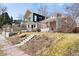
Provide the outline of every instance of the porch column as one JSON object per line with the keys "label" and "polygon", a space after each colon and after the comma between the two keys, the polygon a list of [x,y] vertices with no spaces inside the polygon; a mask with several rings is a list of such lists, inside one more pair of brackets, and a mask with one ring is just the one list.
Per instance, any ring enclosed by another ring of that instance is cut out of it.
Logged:
{"label": "porch column", "polygon": [[37,26],[35,28],[39,27],[38,26],[37,21],[35,26]]}

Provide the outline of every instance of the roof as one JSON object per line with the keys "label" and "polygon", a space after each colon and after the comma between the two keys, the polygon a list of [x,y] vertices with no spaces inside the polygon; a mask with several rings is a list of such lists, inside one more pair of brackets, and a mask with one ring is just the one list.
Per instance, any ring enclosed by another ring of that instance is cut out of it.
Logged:
{"label": "roof", "polygon": [[[53,16],[49,18],[42,21],[40,22],[50,22],[56,20],[57,17]],[[57,19],[59,19],[64,20],[68,17],[66,16],[62,16]]]}
{"label": "roof", "polygon": [[28,10],[25,12],[24,19],[28,19],[28,18],[32,12]]}
{"label": "roof", "polygon": [[51,17],[42,21],[40,22],[51,22],[55,20],[55,17]]}

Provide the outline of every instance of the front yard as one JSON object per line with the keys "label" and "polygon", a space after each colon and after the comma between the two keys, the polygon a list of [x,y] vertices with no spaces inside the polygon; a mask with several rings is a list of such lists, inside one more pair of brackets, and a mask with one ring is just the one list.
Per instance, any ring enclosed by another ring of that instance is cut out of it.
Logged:
{"label": "front yard", "polygon": [[[77,33],[60,33],[46,32],[25,32],[27,33],[22,33],[28,35],[26,37],[32,34],[39,34],[37,35],[32,39],[25,44],[18,48],[22,49],[25,53],[26,53],[30,55],[45,55],[50,56],[48,55],[57,56],[66,56],[75,55],[79,55],[79,34]],[[21,43],[22,39],[20,40],[19,38],[18,41],[17,40],[17,38],[15,39],[10,38],[9,40],[12,42],[13,40],[14,42],[13,44],[17,44],[16,43],[14,43],[20,41]]]}

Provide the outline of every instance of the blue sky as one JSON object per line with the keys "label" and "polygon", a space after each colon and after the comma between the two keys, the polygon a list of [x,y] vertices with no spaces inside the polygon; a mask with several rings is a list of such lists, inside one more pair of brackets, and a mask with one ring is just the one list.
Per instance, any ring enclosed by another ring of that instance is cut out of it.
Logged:
{"label": "blue sky", "polygon": [[7,6],[9,15],[12,16],[13,16],[14,19],[17,19],[15,18],[21,15],[23,16],[26,10],[28,9],[34,12],[37,12],[37,8],[38,9],[40,5],[45,6],[47,6],[49,14],[53,13],[54,12],[64,12],[64,8],[66,5],[67,4],[57,3],[59,4],[53,3],[54,4],[50,3],[49,4],[47,3],[40,3],[42,4],[38,3],[4,3],[3,5]]}

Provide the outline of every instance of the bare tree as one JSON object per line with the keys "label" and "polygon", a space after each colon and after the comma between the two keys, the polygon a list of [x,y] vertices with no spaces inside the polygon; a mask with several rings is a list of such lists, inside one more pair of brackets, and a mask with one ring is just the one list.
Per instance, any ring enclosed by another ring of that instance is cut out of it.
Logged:
{"label": "bare tree", "polygon": [[0,14],[5,13],[7,10],[7,6],[5,6],[1,4],[0,5]]}
{"label": "bare tree", "polygon": [[38,7],[38,12],[39,14],[44,16],[47,17],[48,15],[48,13],[47,6],[44,6],[40,5],[39,9]]}
{"label": "bare tree", "polygon": [[[74,4],[70,4],[70,5],[66,7],[66,11],[68,15],[72,18],[72,22],[69,22],[72,23],[74,26],[71,25],[72,28],[75,28],[77,26],[78,22],[76,22],[76,20],[79,16],[79,3],[72,3]],[[69,24],[69,25],[70,25],[71,24]]]}
{"label": "bare tree", "polygon": [[73,19],[77,19],[75,18],[79,17],[79,3],[75,3],[71,4],[71,5],[66,7],[66,10],[69,16],[70,15]]}

